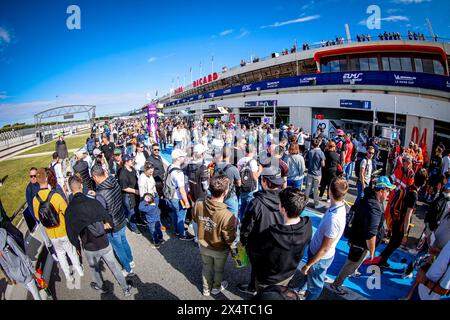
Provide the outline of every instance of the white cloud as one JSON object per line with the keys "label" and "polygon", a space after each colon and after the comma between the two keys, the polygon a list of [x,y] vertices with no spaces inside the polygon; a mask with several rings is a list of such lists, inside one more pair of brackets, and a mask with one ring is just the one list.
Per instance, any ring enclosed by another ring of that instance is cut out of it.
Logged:
{"label": "white cloud", "polygon": [[320,15],[311,15],[313,16],[308,16],[292,20],[285,21],[281,22],[275,22],[274,24],[266,26],[261,26],[262,29],[267,28],[279,27],[292,24],[301,23],[313,20],[320,18]]}
{"label": "white cloud", "polygon": [[396,3],[405,4],[418,4],[427,2],[431,2],[431,0],[393,0],[392,2]]}
{"label": "white cloud", "polygon": [[224,36],[228,35],[234,32],[234,29],[228,29],[226,30],[225,30],[219,33],[219,35],[223,37]]}
{"label": "white cloud", "polygon": [[10,32],[9,32],[5,29],[1,27],[0,28],[0,44],[5,43],[10,43],[11,41],[11,37]]}
{"label": "white cloud", "polygon": [[315,0],[312,0],[302,6],[301,9],[302,10],[307,10],[313,7],[315,3]]}
{"label": "white cloud", "polygon": [[[387,16],[389,17],[378,19],[375,20],[378,21],[383,21],[392,22],[405,21],[409,21],[409,18],[405,16]],[[364,26],[366,26],[367,22],[368,21],[364,19],[360,21],[359,20],[358,24]]]}
{"label": "white cloud", "polygon": [[155,62],[157,59],[157,57],[150,57],[148,60],[149,63]]}
{"label": "white cloud", "polygon": [[243,28],[243,29],[240,30],[240,32],[239,36],[235,37],[238,39],[242,38],[248,35],[249,33],[249,31]]}
{"label": "white cloud", "polygon": [[385,11],[389,14],[393,14],[394,13],[403,11],[402,9],[394,8],[390,8],[392,9],[388,9]]}
{"label": "white cloud", "polygon": [[9,96],[8,96],[6,91],[0,91],[0,100],[9,98]]}

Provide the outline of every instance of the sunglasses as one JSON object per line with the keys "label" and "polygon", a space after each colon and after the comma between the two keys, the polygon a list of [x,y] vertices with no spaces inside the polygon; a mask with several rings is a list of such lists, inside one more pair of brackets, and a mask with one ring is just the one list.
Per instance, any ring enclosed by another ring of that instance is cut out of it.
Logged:
{"label": "sunglasses", "polygon": [[160,151],[160,149],[153,149],[153,151]]}
{"label": "sunglasses", "polygon": [[374,155],[376,153],[372,152],[368,152],[368,154]]}
{"label": "sunglasses", "polygon": [[30,175],[30,178],[36,178],[36,175]]}

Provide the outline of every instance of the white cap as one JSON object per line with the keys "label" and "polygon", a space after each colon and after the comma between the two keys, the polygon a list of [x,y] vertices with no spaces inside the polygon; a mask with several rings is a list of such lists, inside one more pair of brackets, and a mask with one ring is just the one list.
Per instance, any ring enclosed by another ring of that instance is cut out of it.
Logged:
{"label": "white cap", "polygon": [[94,157],[96,157],[102,153],[103,152],[99,149],[94,149],[93,152]]}
{"label": "white cap", "polygon": [[181,157],[183,157],[187,156],[187,153],[184,151],[180,149],[175,149],[174,151],[173,149],[171,156],[173,161],[174,160],[175,160]]}
{"label": "white cap", "polygon": [[193,149],[194,153],[201,154],[203,154],[206,150],[206,149],[203,144],[196,144]]}

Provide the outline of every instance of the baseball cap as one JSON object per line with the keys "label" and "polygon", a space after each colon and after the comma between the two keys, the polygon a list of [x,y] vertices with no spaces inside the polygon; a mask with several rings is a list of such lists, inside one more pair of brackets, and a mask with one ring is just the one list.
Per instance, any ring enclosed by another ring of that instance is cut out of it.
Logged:
{"label": "baseball cap", "polygon": [[395,188],[395,185],[394,185],[390,182],[389,178],[385,176],[382,176],[377,179],[375,186],[376,189],[384,189],[386,188],[391,189],[391,190]]}
{"label": "baseball cap", "polygon": [[203,144],[196,144],[193,149],[194,153],[203,154],[206,150],[206,149]]}
{"label": "baseball cap", "polygon": [[272,183],[278,186],[282,186],[284,182],[284,180],[281,176],[281,172],[278,167],[271,166],[263,168],[261,175]]}
{"label": "baseball cap", "polygon": [[119,149],[117,148],[115,149],[114,150],[114,155],[121,155],[122,153],[123,152]]}
{"label": "baseball cap", "polygon": [[85,154],[88,154],[87,150],[85,148],[81,148],[83,149],[78,150]]}
{"label": "baseball cap", "polygon": [[126,154],[123,159],[125,161],[133,160],[134,158],[135,157],[131,154]]}
{"label": "baseball cap", "polygon": [[82,150],[79,150],[75,152],[75,156],[79,159],[83,157],[84,153]]}
{"label": "baseball cap", "polygon": [[184,151],[180,149],[175,149],[174,151],[173,149],[171,156],[173,161],[174,160],[175,160],[181,157],[183,157],[187,156],[187,153]]}
{"label": "baseball cap", "polygon": [[93,152],[94,157],[96,157],[101,154],[102,154],[102,151],[98,149],[94,149]]}
{"label": "baseball cap", "polygon": [[336,129],[336,134],[339,136],[343,136],[345,133],[343,130],[339,129],[337,131]]}

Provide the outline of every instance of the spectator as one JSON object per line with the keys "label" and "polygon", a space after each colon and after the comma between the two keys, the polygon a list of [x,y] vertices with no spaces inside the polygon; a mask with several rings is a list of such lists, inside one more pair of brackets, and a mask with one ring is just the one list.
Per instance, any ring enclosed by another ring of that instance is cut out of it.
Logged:
{"label": "spectator", "polygon": [[92,175],[97,187],[96,190],[96,199],[101,203],[113,220],[113,229],[108,234],[108,239],[112,246],[116,255],[124,269],[123,274],[129,276],[133,276],[134,272],[133,269],[135,265],[130,247],[126,235],[126,215],[121,189],[116,179],[112,176],[108,176],[101,166],[96,165],[92,169]]}
{"label": "spectator", "polygon": [[366,155],[364,159],[357,160],[355,167],[355,172],[358,178],[356,186],[357,190],[357,197],[355,201],[356,202],[364,197],[364,191],[371,181],[372,171],[373,170],[372,163],[372,159],[375,153],[375,150],[373,146],[368,146]]}
{"label": "spectator", "polygon": [[[391,216],[392,219],[391,236],[390,240],[387,246],[381,254],[381,258],[378,264],[380,267],[387,268],[389,267],[388,260],[394,251],[401,245],[405,245],[408,238],[410,221],[415,210],[418,197],[418,191],[425,183],[427,179],[427,173],[425,169],[421,169],[414,175],[414,184],[409,187],[406,191],[403,202],[400,208],[395,208],[397,214],[395,216]],[[392,206],[394,203],[391,203]]]}
{"label": "spectator", "polygon": [[228,192],[230,181],[225,175],[212,176],[209,188],[211,193],[211,199],[196,202],[193,213],[193,219],[198,225],[198,237],[200,252],[203,263],[202,273],[203,285],[203,295],[208,296],[211,292],[214,296],[224,290],[228,285],[227,281],[222,281],[223,277],[224,267],[227,259],[230,246],[234,241],[236,237],[236,218],[227,208],[223,201]]}
{"label": "spectator", "polygon": [[161,225],[159,205],[159,200],[158,196],[153,193],[144,193],[141,201],[139,205],[139,210],[144,214],[152,241],[152,248],[158,249],[164,241],[163,236],[161,229],[162,225]]}
{"label": "spectator", "polygon": [[137,172],[139,176],[144,170],[144,165],[147,160],[149,157],[149,155],[145,148],[144,144],[142,142],[138,142],[136,146],[136,153],[134,163],[134,168],[136,172]]}
{"label": "spectator", "polygon": [[88,191],[93,189],[92,183],[89,171],[89,167],[88,163],[84,160],[87,155],[80,150],[76,152],[75,151],[75,155],[76,161],[73,167],[74,174],[78,173],[81,177],[83,180],[83,193],[87,195]]}
{"label": "spectator", "polygon": [[256,280],[256,284],[258,291],[270,285],[280,285],[287,286],[291,279],[292,279],[303,256],[305,248],[311,240],[312,234],[312,224],[310,218],[300,216],[307,204],[307,199],[304,193],[295,188],[288,187],[279,193],[280,205],[280,213],[283,219],[283,223],[272,225],[261,234],[260,245],[261,254],[255,266]]}
{"label": "spectator", "polygon": [[187,208],[191,208],[186,188],[185,176],[180,166],[184,163],[186,155],[188,154],[180,149],[175,149],[172,153],[172,164],[168,167],[164,185],[164,198],[168,201],[168,205],[170,206],[172,215],[175,234],[180,240],[193,240],[194,237],[186,233],[184,226]]}
{"label": "spectator", "polygon": [[68,158],[68,152],[66,142],[64,141],[64,137],[63,133],[58,133],[58,140],[56,141],[55,150],[58,154],[59,159],[60,159],[64,160]]}
{"label": "spectator", "polygon": [[321,168],[325,166],[325,155],[319,147],[322,141],[316,138],[312,142],[312,147],[307,156],[308,162],[308,178],[307,182],[306,195],[309,198],[310,193],[313,188],[314,204],[315,209],[319,209],[323,207],[319,202],[319,186],[322,176]]}
{"label": "spectator", "polygon": [[109,163],[112,157],[114,152],[115,146],[113,142],[110,142],[109,137],[108,135],[104,135],[102,138],[102,145],[100,149],[103,153],[104,154],[107,161]]}
{"label": "spectator", "polygon": [[153,164],[154,170],[153,176],[155,180],[156,189],[160,197],[163,196],[162,192],[163,188],[165,172],[164,165],[162,159],[160,155],[160,149],[159,145],[155,144],[153,144],[151,148],[151,153],[147,160],[149,162]]}
{"label": "spectator", "polygon": [[74,283],[75,279],[71,274],[66,256],[66,253],[69,257],[73,267],[78,273],[82,277],[84,273],[80,263],[79,257],[74,246],[72,246],[67,236],[66,229],[65,214],[67,207],[67,203],[59,194],[49,190],[47,173],[44,168],[37,170],[37,181],[41,189],[33,200],[33,207],[35,216],[38,221],[41,219],[39,211],[41,206],[43,206],[46,202],[50,203],[51,210],[55,210],[51,214],[57,215],[59,223],[55,226],[44,226],[45,222],[42,221],[43,226],[56,252],[60,266],[66,278],[67,286]]}
{"label": "spectator", "polygon": [[37,172],[37,168],[31,167],[29,171],[29,175],[30,181],[26,188],[26,196],[27,208],[24,212],[23,215],[26,223],[31,234],[33,232],[36,225],[36,221],[33,210],[33,199],[40,190],[39,184],[37,182],[36,176]]}
{"label": "spectator", "polygon": [[300,190],[302,189],[305,169],[305,162],[303,157],[300,153],[300,149],[298,144],[294,143],[289,146],[289,154],[287,157],[288,172],[287,183],[288,186],[296,188]]}
{"label": "spectator", "polygon": [[35,300],[42,300],[36,285],[35,278],[40,278],[40,274],[36,272],[29,257],[25,254],[23,249],[5,229],[1,227],[0,230],[0,267],[7,279],[7,283],[11,285],[18,283],[24,286],[32,295]]}
{"label": "spectator", "polygon": [[64,188],[65,186],[65,177],[63,173],[62,166],[57,152],[54,152],[52,156],[53,160],[52,162],[49,166],[50,170],[52,170],[56,177],[57,181],[57,182],[61,188]]}
{"label": "spectator", "polygon": [[354,160],[352,158],[354,148],[353,144],[351,140],[352,136],[350,133],[347,133],[345,137],[346,148],[344,161],[344,165],[342,169],[345,174],[345,177],[347,181],[349,180],[352,174],[352,164]]}
{"label": "spectator", "polygon": [[[338,168],[337,168],[339,161],[339,156],[336,150],[336,143],[330,140],[327,144],[324,154],[325,154],[325,165],[322,169],[322,178],[320,183],[320,187],[319,198],[322,198],[325,190],[329,188],[330,183],[337,175]],[[331,201],[330,200],[329,193],[328,189],[327,197],[327,202]]]}
{"label": "spectator", "polygon": [[122,151],[118,148],[117,147],[114,151],[114,153],[110,163],[109,164],[109,170],[111,175],[117,178],[118,178],[120,171],[121,170],[123,166],[122,155]]}
{"label": "spectator", "polygon": [[156,190],[155,181],[153,177],[154,169],[153,164],[149,162],[146,162],[144,166],[143,171],[140,175],[138,181],[139,193],[143,198],[143,195],[148,193],[150,194],[154,197],[158,197]]}
{"label": "spectator", "polygon": [[221,174],[226,175],[230,182],[229,191],[224,200],[224,203],[227,205],[227,209],[237,217],[239,212],[239,203],[237,195],[236,188],[241,187],[241,178],[238,170],[235,166],[230,163],[231,152],[231,148],[224,148],[222,152],[217,152],[217,156],[215,156],[216,163],[214,169],[214,174]]}
{"label": "spectator", "polygon": [[345,179],[339,178],[335,178],[330,185],[330,191],[331,205],[320,222],[319,226],[312,239],[308,251],[308,259],[306,265],[300,270],[304,275],[299,287],[299,292],[306,290],[306,300],[317,300],[320,296],[322,292],[327,271],[333,261],[335,253],[335,248],[344,231],[346,223],[346,213],[344,201],[345,196],[348,190],[348,183]]}
{"label": "spectator", "polygon": [[357,203],[352,209],[354,213],[351,222],[351,226],[349,232],[349,238],[350,250],[346,261],[330,288],[340,295],[344,295],[348,293],[342,286],[346,278],[353,274],[359,276],[357,270],[369,253],[371,261],[375,256],[375,250],[378,245],[384,236],[384,217],[383,206],[390,192],[395,186],[391,184],[389,180],[386,176],[381,176],[377,181],[374,188],[367,187],[364,198]]}
{"label": "spectator", "polygon": [[131,295],[131,285],[128,285],[125,278],[115,257],[107,236],[106,230],[112,229],[113,219],[102,206],[98,201],[86,197],[82,192],[82,181],[80,177],[76,176],[72,176],[69,180],[69,187],[74,196],[66,211],[67,233],[69,239],[72,245],[76,248],[79,255],[82,247],[86,256],[94,282],[91,282],[90,287],[102,293],[106,293],[106,291],[100,271],[101,269],[99,264],[100,260],[104,261],[120,285],[126,297]]}
{"label": "spectator", "polygon": [[239,212],[239,220],[242,220],[247,209],[248,204],[252,201],[254,194],[258,189],[258,179],[260,175],[260,171],[257,162],[254,158],[255,149],[253,145],[245,145],[245,157],[241,158],[238,162],[238,169],[240,173],[242,183],[241,187],[240,200],[241,202]]}
{"label": "spectator", "polygon": [[279,211],[279,194],[284,181],[277,167],[271,166],[264,168],[261,172],[261,181],[263,190],[255,193],[254,198],[248,205],[244,214],[240,231],[240,238],[241,242],[246,248],[252,268],[250,281],[248,285],[239,284],[238,288],[240,291],[254,295],[256,292],[256,271],[259,266],[258,261],[261,256],[260,245],[261,234],[273,224],[282,224],[282,218]]}
{"label": "spectator", "polygon": [[119,183],[122,190],[123,200],[124,205],[126,214],[130,229],[134,234],[141,235],[141,233],[137,227],[137,220],[136,213],[138,205],[139,193],[137,179],[137,174],[134,168],[134,157],[131,155],[125,155],[124,160],[124,167],[120,172],[119,179]]}

